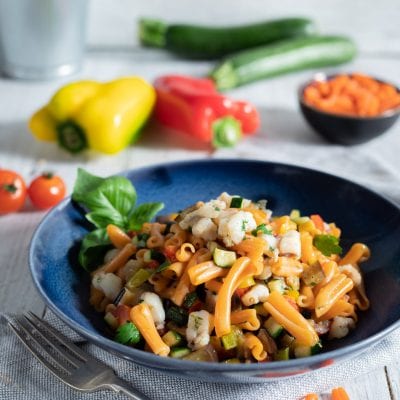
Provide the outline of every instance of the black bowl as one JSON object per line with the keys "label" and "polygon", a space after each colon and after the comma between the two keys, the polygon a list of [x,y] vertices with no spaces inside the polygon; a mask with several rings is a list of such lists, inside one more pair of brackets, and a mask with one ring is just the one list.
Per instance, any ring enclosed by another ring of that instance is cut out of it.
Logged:
{"label": "black bowl", "polygon": [[[388,130],[396,121],[400,114],[400,109],[390,110],[378,116],[372,117],[361,117],[327,113],[308,104],[304,101],[304,89],[317,80],[329,80],[335,75],[327,77],[319,74],[317,78],[313,79],[302,85],[298,94],[299,104],[303,115],[307,121],[315,131],[330,142],[346,145],[354,145],[367,142],[379,136]],[[383,81],[376,79],[380,82],[384,82]]]}

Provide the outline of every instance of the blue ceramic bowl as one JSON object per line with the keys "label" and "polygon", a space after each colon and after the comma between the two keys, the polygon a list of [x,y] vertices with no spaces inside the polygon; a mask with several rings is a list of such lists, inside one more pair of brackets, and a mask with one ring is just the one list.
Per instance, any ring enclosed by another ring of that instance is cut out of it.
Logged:
{"label": "blue ceramic bowl", "polygon": [[255,364],[232,364],[204,363],[164,358],[116,343],[109,338],[102,316],[96,313],[88,303],[90,279],[77,262],[77,251],[81,238],[90,229],[80,210],[70,199],[66,199],[46,216],[35,232],[31,244],[29,257],[30,267],[35,284],[49,307],[72,328],[92,342],[117,355],[138,364],[177,376],[207,381],[234,382],[259,382],[311,371],[356,355],[367,349],[400,325],[400,215],[400,209],[388,200],[365,188],[338,177],[299,167],[267,162],[228,160],[214,160],[165,164],[123,173],[135,184],[140,202],[160,200],[166,202],[165,212],[172,212],[192,204],[196,201],[214,198],[223,191],[253,199],[267,198],[269,207],[278,214],[287,213],[295,207],[305,214],[321,213],[327,221],[335,221],[343,232],[342,244],[346,250],[353,242],[360,241],[371,247],[372,257],[362,265],[365,274],[366,288],[372,306],[366,313],[359,312],[360,318],[356,330],[344,339],[330,342],[323,353],[310,357],[294,360]]}

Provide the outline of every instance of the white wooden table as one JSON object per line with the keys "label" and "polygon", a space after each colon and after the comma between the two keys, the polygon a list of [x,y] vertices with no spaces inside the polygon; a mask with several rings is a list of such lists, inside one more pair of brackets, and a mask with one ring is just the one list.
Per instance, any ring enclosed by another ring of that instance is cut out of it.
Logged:
{"label": "white wooden table", "polygon": [[[342,32],[355,36],[361,52],[354,64],[342,67],[344,71],[361,71],[382,77],[400,85],[400,33],[389,24],[394,21],[397,27],[400,17],[399,6],[388,0],[380,2],[380,7],[370,7],[363,2],[334,1],[330,8],[317,1],[307,0],[295,9],[287,2],[267,3],[260,0],[249,3],[242,0],[227,8],[228,1],[216,5],[210,0],[205,1],[198,13],[192,13],[183,0],[165,3],[161,0],[150,2],[132,10],[134,4],[127,0],[120,1],[117,9],[111,0],[99,0],[90,4],[89,46],[83,71],[77,76],[50,82],[24,82],[0,78],[0,167],[18,171],[28,180],[40,170],[52,170],[63,176],[71,192],[77,166],[82,166],[99,175],[109,175],[123,170],[152,164],[157,162],[210,157],[229,157],[252,158],[300,164],[340,175],[371,186],[400,202],[400,156],[400,123],[383,137],[364,145],[349,148],[327,144],[307,127],[297,110],[296,88],[312,75],[312,71],[295,74],[247,86],[231,92],[235,97],[250,100],[258,106],[262,116],[262,129],[258,135],[240,144],[233,150],[222,150],[212,153],[204,148],[198,148],[183,136],[177,136],[160,131],[153,125],[147,128],[143,139],[136,145],[115,156],[89,154],[73,157],[59,150],[55,145],[35,141],[27,130],[27,121],[32,112],[48,100],[51,94],[63,83],[72,79],[87,78],[106,80],[122,75],[138,74],[150,80],[164,73],[184,73],[201,76],[209,71],[211,64],[206,62],[190,62],[176,59],[162,52],[135,48],[134,33],[136,15],[165,16],[170,19],[208,21],[210,17],[208,10],[212,9],[218,21],[240,22],[260,19],[259,10],[268,7],[269,13],[264,17],[301,14],[315,17],[326,27],[325,31]],[[41,313],[45,308],[30,279],[27,262],[28,244],[35,228],[44,215],[27,204],[21,213],[0,217],[0,311],[19,313],[29,309]],[[400,399],[400,377],[398,365],[391,365],[344,384],[352,400],[377,399],[381,400]],[[352,17],[357,14],[362,5],[364,18]],[[345,8],[347,12],[335,16],[334,11]]]}

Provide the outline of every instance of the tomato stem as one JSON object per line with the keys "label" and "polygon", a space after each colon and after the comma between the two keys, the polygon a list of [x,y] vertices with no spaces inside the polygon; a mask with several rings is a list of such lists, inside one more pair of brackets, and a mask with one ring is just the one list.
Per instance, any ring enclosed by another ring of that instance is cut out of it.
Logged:
{"label": "tomato stem", "polygon": [[2,188],[6,191],[13,194],[18,190],[17,186],[13,183],[9,184],[6,184],[2,185]]}

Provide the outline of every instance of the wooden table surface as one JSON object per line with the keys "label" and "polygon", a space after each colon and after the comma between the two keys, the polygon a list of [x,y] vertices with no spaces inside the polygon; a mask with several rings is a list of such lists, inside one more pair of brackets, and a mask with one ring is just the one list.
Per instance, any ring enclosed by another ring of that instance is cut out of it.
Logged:
{"label": "wooden table surface", "polygon": [[[27,82],[0,78],[0,167],[18,171],[28,180],[39,171],[52,170],[64,177],[70,193],[77,167],[82,166],[99,175],[108,175],[130,168],[135,168],[164,161],[213,157],[228,157],[251,158],[299,164],[334,173],[380,189],[396,201],[400,201],[399,123],[384,136],[367,144],[350,148],[327,144],[308,128],[300,115],[297,107],[296,88],[316,71],[308,71],[257,83],[229,92],[236,97],[251,100],[259,108],[262,118],[262,129],[258,135],[242,143],[233,150],[221,150],[211,153],[207,148],[199,148],[184,137],[159,130],[154,124],[147,128],[143,139],[136,145],[115,156],[98,155],[90,153],[74,157],[63,152],[54,145],[35,141],[28,132],[27,121],[33,111],[48,100],[50,96],[62,83],[78,78],[111,79],[118,76],[137,74],[151,81],[163,73],[185,73],[200,76],[209,72],[211,63],[184,61],[155,50],[143,50],[135,47],[133,39],[135,15],[165,15],[171,19],[184,4],[183,0],[173,2],[162,12],[163,1],[156,1],[132,12],[128,19],[126,11],[133,4],[124,0],[116,10],[110,0],[90,3],[89,45],[83,71],[76,76],[48,82]],[[386,21],[396,21],[398,27],[399,5],[387,0],[380,3],[381,7],[371,10],[372,2],[357,2],[349,7],[355,12],[363,5],[363,18],[356,18],[347,24],[338,23],[341,18],[330,15],[327,9],[317,11],[316,6],[323,7],[319,1],[304,1],[304,9],[291,9],[291,15],[298,13],[320,18],[332,30],[353,34],[361,51],[354,63],[336,69],[346,71],[361,71],[382,77],[400,85],[400,35]],[[0,217],[0,312],[20,313],[28,309],[42,314],[44,305],[32,284],[28,268],[27,257],[29,242],[35,228],[44,215],[27,204],[22,212]],[[379,400],[400,399],[400,384],[399,363],[371,372],[352,381],[343,383],[352,400]],[[237,13],[231,8],[223,14],[222,4],[216,7],[208,0],[203,8],[214,7],[217,16],[233,22],[256,20],[259,8],[267,3],[256,1],[248,9],[244,1],[237,1]],[[271,15],[284,16],[290,4],[284,1],[279,6],[274,3]],[[195,20],[195,15],[186,9],[179,19]],[[207,21],[207,13],[202,7],[197,18],[202,22]],[[349,2],[335,1],[336,8],[347,6]],[[102,29],[105,21],[111,29]],[[375,31],[369,26],[376,21]],[[388,182],[394,183],[388,191]]]}

